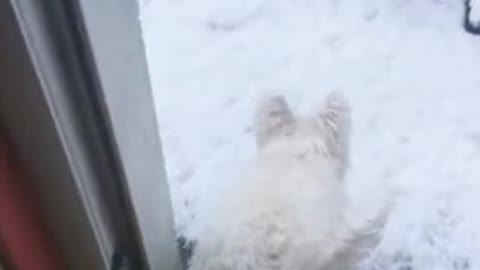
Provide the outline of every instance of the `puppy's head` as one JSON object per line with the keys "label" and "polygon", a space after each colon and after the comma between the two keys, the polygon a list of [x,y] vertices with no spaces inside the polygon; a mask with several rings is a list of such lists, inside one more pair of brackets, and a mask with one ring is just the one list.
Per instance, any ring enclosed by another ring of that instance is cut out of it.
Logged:
{"label": "puppy's head", "polygon": [[342,170],[347,166],[351,119],[350,107],[345,97],[338,93],[331,93],[326,98],[324,103],[316,114],[310,119],[300,119],[294,115],[284,97],[278,95],[272,96],[264,96],[258,101],[254,118],[255,135],[258,149],[261,149],[269,144],[283,139],[283,143],[305,145],[315,147],[316,151],[338,161]]}

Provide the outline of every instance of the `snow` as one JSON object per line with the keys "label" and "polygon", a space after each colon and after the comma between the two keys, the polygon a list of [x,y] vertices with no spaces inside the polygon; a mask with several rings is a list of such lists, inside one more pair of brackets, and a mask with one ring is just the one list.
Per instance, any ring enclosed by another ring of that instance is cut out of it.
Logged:
{"label": "snow", "polygon": [[350,100],[353,110],[352,164],[348,176],[348,187],[357,202],[379,203],[377,194],[385,193],[396,198],[397,203],[391,214],[380,245],[365,263],[365,269],[480,269],[480,213],[476,207],[480,202],[480,37],[467,34],[462,28],[463,2],[454,0],[363,0],[234,0],[226,1],[204,0],[142,0],[141,16],[161,135],[163,142],[178,234],[194,241],[200,228],[212,213],[211,206],[221,202],[223,192],[241,180],[242,173],[256,152],[251,130],[253,106],[258,95],[267,92],[282,93],[299,113],[313,112],[326,94],[333,90],[342,91]]}

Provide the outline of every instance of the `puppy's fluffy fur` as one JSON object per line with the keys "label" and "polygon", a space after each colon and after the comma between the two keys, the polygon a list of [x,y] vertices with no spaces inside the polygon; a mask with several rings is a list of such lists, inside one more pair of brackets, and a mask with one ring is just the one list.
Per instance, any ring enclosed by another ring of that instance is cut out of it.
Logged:
{"label": "puppy's fluffy fur", "polygon": [[[295,270],[346,269],[363,257],[362,249],[373,247],[379,240],[367,231],[366,227],[354,230],[349,221],[349,202],[344,184],[344,176],[348,166],[348,160],[350,129],[350,109],[344,97],[338,94],[330,94],[321,110],[315,115],[309,118],[300,119],[293,114],[283,97],[279,96],[266,97],[258,102],[254,122],[258,153],[253,167],[236,190],[228,194],[220,194],[223,204],[218,206],[208,227],[200,237],[190,262],[190,270]],[[383,220],[383,216],[379,216],[374,223]]]}

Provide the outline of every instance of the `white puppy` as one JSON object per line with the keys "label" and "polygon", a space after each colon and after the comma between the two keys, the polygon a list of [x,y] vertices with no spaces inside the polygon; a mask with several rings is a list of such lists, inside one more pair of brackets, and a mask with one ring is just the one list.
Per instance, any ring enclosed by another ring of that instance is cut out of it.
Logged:
{"label": "white puppy", "polygon": [[[267,97],[259,102],[255,117],[255,126],[258,154],[252,169],[235,191],[228,194],[221,194],[223,204],[218,206],[208,227],[199,238],[190,262],[190,270],[308,270],[335,269],[344,270],[362,258],[364,249],[373,247],[379,239],[365,228],[357,230],[352,227],[349,220],[349,202],[344,184],[344,175],[348,165],[348,145],[350,133],[350,109],[344,98],[339,95],[331,94],[320,112],[308,119],[299,119],[292,113],[284,99],[279,96]],[[381,215],[375,222],[381,222],[385,216]]]}

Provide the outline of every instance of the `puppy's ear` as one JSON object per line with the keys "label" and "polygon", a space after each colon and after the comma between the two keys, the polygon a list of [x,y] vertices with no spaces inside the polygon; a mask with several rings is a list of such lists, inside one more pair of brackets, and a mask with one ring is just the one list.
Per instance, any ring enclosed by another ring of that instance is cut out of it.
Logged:
{"label": "puppy's ear", "polygon": [[264,96],[259,99],[257,103],[254,119],[254,124],[257,146],[260,147],[276,136],[287,133],[292,130],[294,123],[294,116],[283,96],[276,95],[274,96]]}
{"label": "puppy's ear", "polygon": [[332,93],[327,96],[322,110],[319,114],[319,120],[321,128],[322,128],[326,146],[328,152],[331,156],[339,161],[341,171],[343,172],[348,167],[350,138],[351,134],[351,109],[345,97],[339,93]]}

